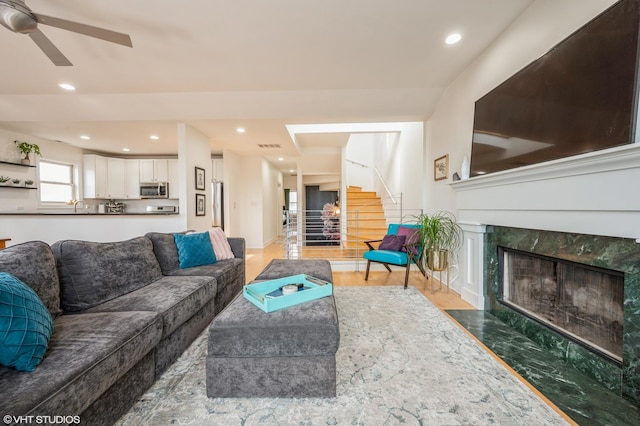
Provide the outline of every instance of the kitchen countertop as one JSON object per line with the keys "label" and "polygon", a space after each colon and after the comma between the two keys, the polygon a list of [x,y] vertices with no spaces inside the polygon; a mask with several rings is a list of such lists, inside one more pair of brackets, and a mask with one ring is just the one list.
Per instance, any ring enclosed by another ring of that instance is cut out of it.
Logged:
{"label": "kitchen countertop", "polygon": [[58,216],[164,216],[177,215],[180,213],[174,212],[153,212],[155,213],[142,212],[109,213],[74,212],[64,211],[54,212],[56,211],[37,211],[33,212],[21,211],[15,211],[13,212],[0,212],[0,215],[16,215],[20,216],[29,215],[38,215],[49,216],[53,215]]}

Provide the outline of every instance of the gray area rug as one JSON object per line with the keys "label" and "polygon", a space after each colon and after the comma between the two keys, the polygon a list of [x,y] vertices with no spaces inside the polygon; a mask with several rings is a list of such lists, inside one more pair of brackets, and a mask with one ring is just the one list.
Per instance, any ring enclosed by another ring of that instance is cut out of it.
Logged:
{"label": "gray area rug", "polygon": [[205,387],[205,360],[207,348],[206,330],[119,421],[120,425],[160,424],[226,425],[479,425],[564,425],[566,421],[547,405],[414,288],[390,287],[335,287],[334,292],[339,315],[341,339],[337,357],[337,398],[224,398],[208,399]]}

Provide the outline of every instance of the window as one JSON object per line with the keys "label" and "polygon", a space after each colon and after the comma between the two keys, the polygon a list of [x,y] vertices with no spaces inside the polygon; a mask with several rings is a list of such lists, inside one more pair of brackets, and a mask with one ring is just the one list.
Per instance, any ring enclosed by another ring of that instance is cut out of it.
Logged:
{"label": "window", "polygon": [[71,200],[75,198],[76,189],[74,179],[74,166],[70,164],[39,160],[40,204],[57,205],[67,204]]}
{"label": "window", "polygon": [[292,190],[289,193],[289,210],[292,214],[296,212],[297,212],[297,192]]}

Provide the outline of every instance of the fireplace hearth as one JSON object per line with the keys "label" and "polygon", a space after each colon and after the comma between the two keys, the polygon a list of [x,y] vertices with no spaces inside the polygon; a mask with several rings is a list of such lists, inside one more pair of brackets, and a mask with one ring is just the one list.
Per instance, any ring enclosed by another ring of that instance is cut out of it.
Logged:
{"label": "fireplace hearth", "polygon": [[624,274],[618,271],[573,262],[562,259],[499,247],[499,286],[498,301],[503,304],[571,339],[599,355],[622,365],[623,349],[624,297]]}

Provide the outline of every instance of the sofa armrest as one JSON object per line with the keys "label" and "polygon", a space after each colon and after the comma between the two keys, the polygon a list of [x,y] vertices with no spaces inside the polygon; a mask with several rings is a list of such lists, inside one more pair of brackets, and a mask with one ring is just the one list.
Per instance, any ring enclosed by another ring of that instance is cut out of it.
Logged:
{"label": "sofa armrest", "polygon": [[245,239],[241,237],[229,237],[228,240],[232,251],[235,257],[237,258],[246,259],[246,246]]}

